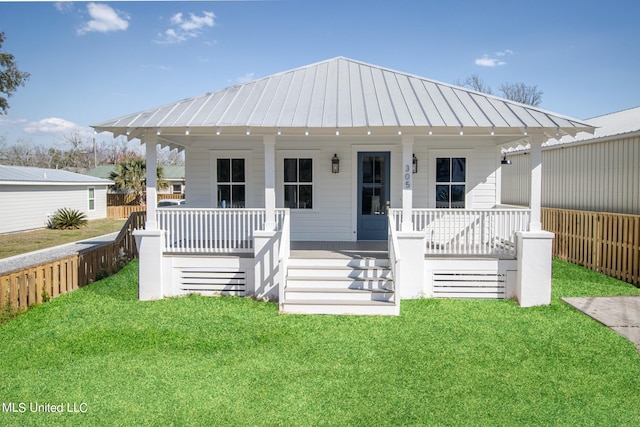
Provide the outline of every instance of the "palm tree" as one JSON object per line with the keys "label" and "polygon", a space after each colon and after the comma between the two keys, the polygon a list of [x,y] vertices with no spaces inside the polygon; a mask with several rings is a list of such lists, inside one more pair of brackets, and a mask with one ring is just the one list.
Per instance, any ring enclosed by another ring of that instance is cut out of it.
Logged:
{"label": "palm tree", "polygon": [[[117,164],[115,171],[111,172],[110,179],[115,183],[110,187],[116,191],[123,191],[135,194],[135,204],[140,205],[145,205],[146,177],[146,163],[144,159],[135,157],[131,157]],[[163,179],[163,169],[161,165],[157,165],[157,189],[163,189],[168,187],[168,182]]]}

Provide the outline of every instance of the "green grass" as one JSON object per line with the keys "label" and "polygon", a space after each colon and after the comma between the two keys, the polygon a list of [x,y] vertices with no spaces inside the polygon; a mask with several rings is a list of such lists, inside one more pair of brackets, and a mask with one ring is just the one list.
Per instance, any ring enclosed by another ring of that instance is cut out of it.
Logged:
{"label": "green grass", "polygon": [[[634,286],[555,260],[553,303],[549,307],[520,308],[512,301],[426,300],[403,301],[400,317],[312,316],[278,315],[276,304],[238,298],[185,297],[149,302],[137,302],[136,261],[114,276],[43,304],[0,327],[0,403],[26,403],[27,413],[0,413],[0,425],[248,425],[413,425],[508,426],[519,425],[640,426],[640,356],[632,343],[560,301],[559,296],[640,294]],[[86,405],[86,413],[29,413],[30,402]]]}
{"label": "green grass", "polygon": [[0,259],[29,252],[52,247],[59,245],[78,241],[107,234],[121,230],[125,221],[118,219],[101,219],[88,221],[87,226],[74,230],[65,230],[43,229],[25,232],[0,235]]}

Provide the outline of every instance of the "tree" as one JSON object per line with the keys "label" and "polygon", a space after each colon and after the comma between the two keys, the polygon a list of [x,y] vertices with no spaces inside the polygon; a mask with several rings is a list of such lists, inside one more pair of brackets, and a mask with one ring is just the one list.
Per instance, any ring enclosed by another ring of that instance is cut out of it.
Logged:
{"label": "tree", "polygon": [[[129,192],[135,194],[135,204],[140,205],[145,205],[146,175],[146,164],[144,159],[140,158],[129,158],[116,165],[116,169],[110,175],[110,179],[114,181],[113,190]],[[156,174],[157,180],[157,188],[160,189],[168,188],[168,182],[163,179],[163,169],[161,165],[158,165]]]}
{"label": "tree", "polygon": [[[18,87],[23,86],[29,78],[31,74],[19,70],[15,61],[14,56],[8,53],[0,51],[0,114],[6,114],[7,110],[9,106],[7,98],[11,96],[16,91]],[[4,32],[0,32],[0,50],[5,39],[5,35]]]}
{"label": "tree", "polygon": [[476,91],[492,95],[493,93],[491,87],[485,84],[483,80],[477,74],[473,74],[465,79],[462,83],[458,79],[454,84],[464,87],[468,87]]}
{"label": "tree", "polygon": [[[503,97],[509,100],[536,107],[540,105],[542,101],[542,96],[543,92],[538,89],[536,85],[530,86],[520,82],[514,83],[503,83],[500,87],[500,91]],[[457,80],[453,84],[464,87],[468,87],[476,91],[488,94],[493,95],[491,87],[485,84],[483,80],[476,74],[472,74],[463,81]]]}
{"label": "tree", "polygon": [[540,105],[542,101],[542,96],[543,92],[538,89],[536,85],[529,86],[521,82],[515,83],[503,83],[500,88],[503,95],[506,99],[524,104],[530,105],[536,107]]}

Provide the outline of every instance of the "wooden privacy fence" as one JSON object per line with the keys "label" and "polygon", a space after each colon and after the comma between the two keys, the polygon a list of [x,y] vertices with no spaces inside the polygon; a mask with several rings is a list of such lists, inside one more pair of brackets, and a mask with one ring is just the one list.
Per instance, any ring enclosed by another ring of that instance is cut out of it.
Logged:
{"label": "wooden privacy fence", "polygon": [[124,205],[122,206],[107,206],[107,218],[114,219],[128,218],[135,212],[142,212],[146,211],[146,205]]}
{"label": "wooden privacy fence", "polygon": [[[107,207],[114,206],[133,205],[135,201],[135,194],[107,194]],[[182,194],[157,194],[157,200],[172,199],[184,199],[186,195]]]}
{"label": "wooden privacy fence", "polygon": [[0,306],[5,306],[7,303],[14,307],[25,309],[32,305],[41,303],[91,283],[102,275],[108,275],[116,272],[137,255],[134,238],[132,234],[132,230],[143,228],[146,216],[145,212],[136,212],[131,215],[114,241],[72,256],[0,275]]}
{"label": "wooden privacy fence", "polygon": [[543,229],[555,233],[555,238],[553,244],[553,255],[559,258],[634,284],[640,287],[640,215],[633,215],[572,210],[549,208],[542,208],[542,215]]}

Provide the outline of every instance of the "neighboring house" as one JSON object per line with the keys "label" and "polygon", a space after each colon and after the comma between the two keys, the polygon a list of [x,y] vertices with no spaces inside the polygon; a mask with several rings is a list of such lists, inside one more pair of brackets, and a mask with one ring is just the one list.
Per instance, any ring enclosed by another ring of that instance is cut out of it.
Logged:
{"label": "neighboring house", "polygon": [[[157,192],[160,194],[185,194],[185,165],[163,165],[163,179],[169,183],[168,187]],[[101,165],[86,173],[88,175],[105,179],[110,179],[111,173],[116,169],[115,165]],[[113,193],[113,189],[109,189],[109,193]]]}
{"label": "neighboring house", "polygon": [[[543,146],[542,205],[546,207],[589,211],[640,214],[640,107],[634,108],[589,119],[584,121],[597,128],[593,134],[579,132],[575,137],[565,136],[559,139],[551,139]],[[505,155],[513,163],[502,170],[502,202],[515,205],[528,205],[530,176],[527,172],[529,152],[528,147],[519,147]]]}
{"label": "neighboring house", "polygon": [[[321,313],[399,314],[400,299],[424,297],[471,297],[514,298],[523,306],[549,304],[551,288],[551,233],[540,230],[539,159],[541,144],[556,133],[571,134],[594,131],[587,123],[503,99],[349,59],[339,57],[97,124],[94,129],[140,139],[147,145],[147,197],[156,198],[154,182],[157,144],[185,150],[187,203],[184,207],[157,209],[155,203],[148,203],[146,228],[136,232],[140,254],[139,298],[143,300],[198,292],[247,294],[278,300],[282,313]],[[535,188],[529,209],[502,208],[498,203],[502,148],[518,145],[530,140],[534,149],[531,171]]]}
{"label": "neighboring house", "polygon": [[106,198],[107,188],[111,181],[70,172],[63,170],[16,166],[0,166],[0,234],[5,233],[22,231],[46,227],[50,215],[60,208],[68,208],[84,212],[89,220],[106,218]]}

